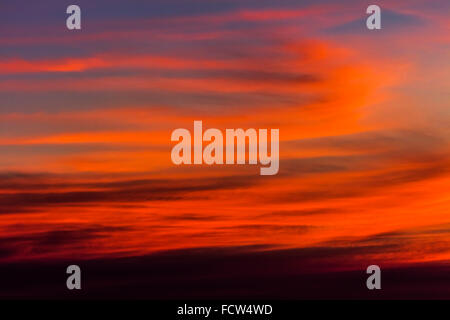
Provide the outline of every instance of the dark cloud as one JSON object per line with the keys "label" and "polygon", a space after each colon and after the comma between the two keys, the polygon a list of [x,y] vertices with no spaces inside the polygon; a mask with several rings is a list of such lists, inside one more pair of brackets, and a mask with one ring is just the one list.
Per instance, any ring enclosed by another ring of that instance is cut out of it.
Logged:
{"label": "dark cloud", "polygon": [[426,152],[432,152],[435,150],[440,150],[445,141],[441,136],[430,131],[398,130],[385,130],[381,131],[370,131],[352,134],[335,136],[328,136],[316,138],[295,140],[284,142],[285,147],[296,148],[300,150],[307,148],[325,148],[329,150],[356,151],[367,150],[367,151],[378,150],[401,154],[404,156],[409,153],[422,154]]}
{"label": "dark cloud", "polygon": [[167,214],[157,217],[161,220],[166,221],[211,221],[220,219],[220,216],[199,214],[187,213],[181,213],[179,214],[171,215]]}
{"label": "dark cloud", "polygon": [[[381,172],[372,172],[368,171],[364,176],[356,177],[343,181],[330,181],[304,190],[283,192],[283,194],[269,195],[265,195],[259,199],[265,202],[291,202],[314,201],[324,201],[329,199],[350,198],[376,194],[379,192],[385,193],[388,188],[409,183],[427,180],[448,174],[448,165],[445,161],[441,163],[432,163],[424,167],[417,167],[409,169],[392,169]],[[327,167],[323,172],[340,171],[338,167]]]}
{"label": "dark cloud", "polygon": [[[40,208],[48,206],[71,205],[106,203],[134,203],[148,201],[171,200],[178,200],[195,197],[197,193],[208,191],[229,190],[247,187],[257,184],[261,177],[257,175],[248,176],[244,175],[240,176],[236,175],[231,176],[193,179],[163,179],[129,180],[106,182],[96,182],[72,183],[62,180],[56,181],[45,181],[45,175],[18,175],[17,177],[12,173],[6,173],[2,175],[7,178],[0,183],[1,189],[10,191],[0,193],[0,213],[15,213],[20,208]],[[83,191],[66,191],[75,188]],[[59,188],[63,189],[60,191],[53,190]],[[12,194],[10,190],[16,190]]]}
{"label": "dark cloud", "polygon": [[322,208],[307,209],[291,210],[286,210],[274,211],[263,214],[259,216],[260,218],[277,217],[282,217],[286,218],[291,217],[298,217],[314,215],[331,214],[348,212],[352,210],[348,208],[343,209],[343,208],[324,207]]}
{"label": "dark cloud", "polygon": [[[435,134],[416,131],[377,131],[375,132],[366,132],[348,135],[296,140],[283,142],[279,148],[302,150],[326,150],[330,152],[337,151],[345,154],[337,156],[325,156],[283,159],[280,168],[280,174],[285,176],[342,172],[361,172],[368,171],[366,178],[361,178],[365,184],[369,184],[373,186],[387,182],[387,185],[420,180],[447,173],[446,167],[450,156],[442,152],[442,145],[446,143],[442,138]],[[379,170],[384,169],[388,173],[372,174],[369,170]],[[398,167],[405,167],[410,169],[394,169]],[[389,171],[389,167],[394,168]]]}
{"label": "dark cloud", "polygon": [[[444,235],[450,234],[450,224],[439,224],[441,225],[428,226],[412,229],[400,230],[380,233],[361,239],[358,243],[365,245],[369,245],[387,243],[399,243],[416,242],[421,241],[422,245],[424,243],[423,240],[432,241],[434,236],[437,237]],[[442,248],[437,249],[442,251]],[[448,250],[450,251],[450,247]]]}
{"label": "dark cloud", "polygon": [[287,225],[265,224],[248,224],[244,225],[239,225],[227,227],[218,227],[217,232],[224,231],[243,232],[247,234],[256,234],[260,235],[269,233],[270,234],[277,233],[290,234],[288,233],[303,234],[316,227],[313,226],[305,225]]}
{"label": "dark cloud", "polygon": [[365,288],[367,266],[373,264],[374,260],[368,259],[353,263],[347,272],[340,269],[351,256],[384,251],[385,247],[368,246],[339,248],[328,247],[284,250],[271,250],[267,247],[256,247],[202,248],[164,252],[146,256],[114,259],[108,259],[32,262],[25,264],[10,264],[0,266],[0,274],[7,274],[0,288],[0,297],[33,298],[74,298],[73,294],[65,289],[65,270],[68,265],[76,263],[82,268],[83,280],[83,291],[79,298],[89,299],[96,298],[147,298],[160,299],[229,298],[233,299],[246,298],[277,299],[346,298],[375,299],[438,298],[448,298],[450,294],[449,286],[450,280],[449,266],[442,263],[407,264],[396,267],[384,267],[383,261],[376,261],[382,268],[382,290],[374,293]]}
{"label": "dark cloud", "polygon": [[[108,233],[128,231],[134,228],[130,226],[122,226],[118,227],[97,225],[91,225],[87,227],[78,227],[74,226],[70,227],[65,226],[58,230],[54,230],[42,232],[26,232],[16,236],[0,237],[0,259],[4,259],[25,253],[31,255],[42,254],[65,250],[69,250],[75,248],[85,248],[92,241],[108,237]],[[18,225],[9,226],[11,230],[15,228],[22,230],[22,231],[34,227],[31,225],[22,226]]]}
{"label": "dark cloud", "polygon": [[292,93],[260,92],[226,93],[204,92],[183,92],[179,91],[175,96],[173,92],[162,90],[149,90],[143,91],[135,90],[111,91],[99,89],[95,92],[74,92],[69,90],[56,92],[30,92],[26,94],[10,92],[0,92],[0,99],[6,102],[0,106],[0,113],[19,112],[27,113],[41,111],[53,112],[72,111],[86,111],[95,108],[118,108],[128,105],[141,106],[152,110],[150,106],[166,105],[168,111],[175,110],[179,113],[186,113],[199,111],[203,114],[224,114],[235,112],[245,106],[250,110],[259,110],[273,106],[290,107],[309,104],[314,101],[319,101],[320,97],[307,95],[303,92]]}

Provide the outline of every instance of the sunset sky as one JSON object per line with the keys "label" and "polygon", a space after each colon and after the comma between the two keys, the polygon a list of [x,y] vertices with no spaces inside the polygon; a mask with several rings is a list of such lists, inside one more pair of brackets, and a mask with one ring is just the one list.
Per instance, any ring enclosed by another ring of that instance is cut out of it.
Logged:
{"label": "sunset sky", "polygon": [[[45,1],[5,0],[0,3],[0,263],[22,265],[47,261],[92,261],[196,250],[215,254],[221,250],[272,257],[276,252],[304,252],[290,260],[287,270],[299,268],[321,272],[363,270],[372,263],[392,268],[427,264],[448,266],[450,259],[450,11],[449,0],[375,1],[382,9],[382,30],[368,30],[365,26],[367,1],[186,0],[126,1],[111,0]],[[193,130],[193,120],[203,120],[203,128],[278,128],[280,132],[280,172],[275,176],[260,176],[259,165],[209,165],[175,166],[171,160],[171,132],[179,127]],[[82,30],[66,29],[66,6],[76,3],[82,8]],[[445,296],[450,297],[449,282]]]}

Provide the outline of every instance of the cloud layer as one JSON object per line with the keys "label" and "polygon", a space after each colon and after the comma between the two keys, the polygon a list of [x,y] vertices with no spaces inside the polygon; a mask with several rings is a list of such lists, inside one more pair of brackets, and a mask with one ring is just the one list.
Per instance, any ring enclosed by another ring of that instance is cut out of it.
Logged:
{"label": "cloud layer", "polygon": [[[393,280],[400,273],[421,274],[428,268],[441,272],[449,259],[449,171],[450,157],[448,57],[448,1],[381,1],[383,30],[377,33],[364,28],[365,7],[350,1],[190,1],[78,1],[83,13],[82,30],[74,33],[65,29],[65,6],[58,1],[39,2],[3,1],[0,13],[0,262],[17,267],[25,263],[59,263],[72,257],[98,267],[129,260],[136,264],[158,264],[147,284],[163,283],[174,274],[166,271],[186,258],[187,266],[202,269],[202,260],[217,259],[209,278],[224,286],[219,262],[229,259],[230,268],[244,268],[232,281],[241,278],[268,259],[271,287],[246,291],[234,281],[223,293],[270,296],[267,290],[283,295],[276,282],[290,271],[302,281],[312,271],[351,279],[364,266],[377,263],[390,268]],[[256,166],[174,166],[170,160],[170,133],[177,128],[192,128],[194,120],[202,120],[205,128],[280,128],[280,172],[274,177],[260,177]],[[427,290],[448,298],[448,291],[433,280]],[[102,279],[95,283],[94,296],[108,293]],[[201,296],[210,291],[205,281],[193,296]],[[290,287],[285,297],[307,297]],[[179,280],[187,285],[195,275],[184,273]],[[401,284],[393,291],[406,294],[409,285]],[[265,274],[262,270],[248,285],[253,285]],[[136,278],[125,279],[125,286],[136,284]],[[27,296],[12,288],[14,295]],[[282,288],[290,286],[284,277]],[[174,295],[186,296],[185,290]]]}

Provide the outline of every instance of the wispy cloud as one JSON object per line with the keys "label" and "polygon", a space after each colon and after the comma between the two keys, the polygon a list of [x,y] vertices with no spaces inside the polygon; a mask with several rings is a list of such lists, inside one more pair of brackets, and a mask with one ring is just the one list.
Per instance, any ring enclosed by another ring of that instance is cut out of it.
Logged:
{"label": "wispy cloud", "polygon": [[[396,268],[402,265],[416,275],[412,264],[430,263],[435,271],[448,259],[448,201],[450,150],[448,123],[448,18],[444,13],[449,1],[381,1],[383,29],[378,34],[365,29],[365,6],[351,1],[195,1],[196,5],[181,0],[159,1],[82,1],[83,31],[70,32],[64,28],[65,5],[54,0],[38,4],[21,1],[3,1],[0,16],[0,223],[1,234],[0,261],[7,263],[61,261],[73,256],[98,266],[111,260],[145,261],[144,267],[161,266],[154,270],[155,278],[145,278],[148,284],[162,283],[173,275],[165,270],[186,258],[193,271],[212,256],[223,262],[232,257],[227,267],[218,263],[209,278],[223,280],[219,270],[242,270],[245,275],[271,258],[267,271],[275,283],[286,270],[304,280],[305,274],[359,270],[363,264],[380,262]],[[173,166],[170,160],[170,133],[177,128],[192,128],[193,121],[201,119],[207,128],[280,128],[280,168],[278,176],[261,177],[253,166]],[[194,276],[185,274],[181,276],[187,285]],[[123,280],[129,286],[137,281],[132,276]],[[449,294],[443,286],[436,285],[439,294]],[[234,283],[227,292],[234,293],[240,286]]]}

